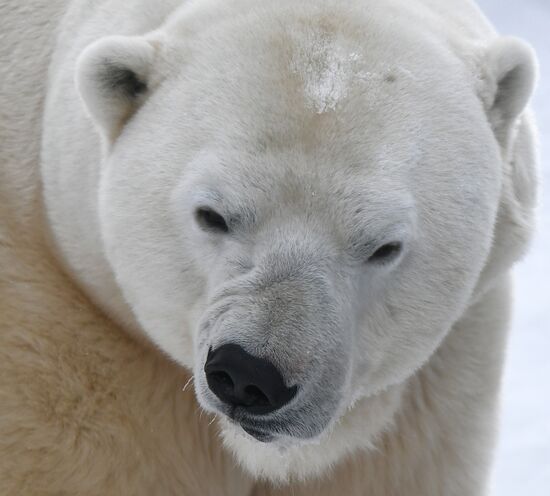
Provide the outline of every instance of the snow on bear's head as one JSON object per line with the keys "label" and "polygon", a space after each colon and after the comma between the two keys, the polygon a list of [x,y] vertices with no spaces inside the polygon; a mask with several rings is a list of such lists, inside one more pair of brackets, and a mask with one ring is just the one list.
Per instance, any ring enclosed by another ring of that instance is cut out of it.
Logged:
{"label": "snow on bear's head", "polygon": [[403,382],[422,366],[474,298],[519,255],[527,230],[520,222],[510,226],[500,218],[529,182],[522,171],[512,189],[502,170],[516,120],[525,107],[532,88],[533,68],[531,52],[518,40],[502,39],[487,47],[474,47],[468,64],[434,35],[401,21],[358,12],[323,14],[293,5],[289,9],[265,7],[231,16],[223,6],[207,17],[193,4],[160,30],[143,37],[107,37],[88,47],[77,62],[77,85],[88,112],[103,137],[105,155],[99,194],[101,227],[106,255],[122,292],[149,338],[170,356],[193,370],[195,389],[202,408],[220,415],[222,436],[244,466],[256,475],[280,479],[316,474],[354,448],[366,445],[392,418]]}

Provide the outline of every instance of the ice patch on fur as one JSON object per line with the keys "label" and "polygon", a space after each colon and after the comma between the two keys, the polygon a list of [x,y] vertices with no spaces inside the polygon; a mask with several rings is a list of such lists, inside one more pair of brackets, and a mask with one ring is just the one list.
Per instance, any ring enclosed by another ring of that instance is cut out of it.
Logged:
{"label": "ice patch on fur", "polygon": [[319,114],[335,109],[339,102],[346,98],[352,79],[355,74],[355,66],[360,57],[359,53],[346,49],[340,42],[326,35],[319,37],[306,49],[299,52],[292,62],[292,71],[302,77],[307,104]]}
{"label": "ice patch on fur", "polygon": [[333,35],[322,33],[306,43],[300,43],[298,49],[291,62],[291,71],[299,77],[302,83],[307,106],[319,114],[335,110],[340,103],[347,97],[351,87],[355,84],[362,84],[366,89],[375,102],[384,82],[390,84],[405,78],[411,85],[417,82],[413,73],[404,67],[375,65],[369,69],[365,68],[365,60],[359,49],[350,44],[347,40],[339,39]]}

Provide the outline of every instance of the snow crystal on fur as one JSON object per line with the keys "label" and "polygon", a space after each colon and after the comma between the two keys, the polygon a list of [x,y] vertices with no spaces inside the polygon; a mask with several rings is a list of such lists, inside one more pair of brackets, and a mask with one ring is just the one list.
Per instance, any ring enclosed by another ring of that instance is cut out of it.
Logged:
{"label": "snow crystal on fur", "polygon": [[350,52],[336,40],[326,35],[317,38],[307,51],[302,51],[292,64],[293,71],[301,75],[304,83],[304,90],[308,105],[320,114],[333,110],[347,95],[351,81],[356,71],[354,67],[360,56],[357,52]]}

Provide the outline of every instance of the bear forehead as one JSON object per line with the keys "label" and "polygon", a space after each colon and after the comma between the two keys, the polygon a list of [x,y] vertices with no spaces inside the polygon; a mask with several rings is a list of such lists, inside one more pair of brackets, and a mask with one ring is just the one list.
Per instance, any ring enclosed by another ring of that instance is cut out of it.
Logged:
{"label": "bear forehead", "polygon": [[430,76],[445,73],[448,80],[459,75],[455,67],[448,68],[449,54],[442,46],[441,39],[435,44],[429,34],[391,20],[371,9],[342,9],[340,5],[331,6],[331,2],[313,3],[306,1],[297,6],[295,2],[274,6],[258,5],[235,18],[229,12],[204,27],[199,22],[193,31],[188,27],[194,25],[193,16],[183,16],[167,27],[167,39],[177,40],[178,47],[183,47],[182,77],[200,82],[203,89],[210,89],[214,83],[220,90],[219,100],[226,95],[240,101],[261,101],[265,108],[269,101],[285,110],[300,111],[306,114],[326,114],[360,104],[367,105],[383,100],[394,101],[405,93],[410,94],[429,94]]}
{"label": "bear forehead", "polygon": [[[260,13],[228,20],[197,33],[171,27],[166,39],[177,38],[176,44],[184,54],[171,55],[181,57],[181,63],[176,63],[178,87],[173,87],[174,105],[180,100],[183,112],[196,120],[217,120],[219,132],[243,136],[255,140],[253,149],[264,146],[286,148],[295,144],[324,153],[350,153],[350,148],[359,147],[357,156],[364,156],[369,133],[375,135],[376,144],[393,141],[401,147],[406,141],[416,140],[425,127],[421,120],[442,119],[442,108],[454,106],[447,114],[461,112],[465,91],[469,91],[471,85],[454,59],[449,60],[441,47],[428,45],[420,57],[411,56],[414,49],[397,27],[377,22],[352,19],[349,14],[342,18],[333,18],[325,12],[306,15],[299,12],[291,16],[279,11],[271,16]],[[190,19],[182,19],[181,24],[190,23]],[[435,51],[434,57],[427,54],[429,50]],[[438,106],[433,105],[434,98],[438,98]],[[360,137],[357,132],[358,128],[364,131]],[[170,54],[176,54],[179,50],[170,50]]]}

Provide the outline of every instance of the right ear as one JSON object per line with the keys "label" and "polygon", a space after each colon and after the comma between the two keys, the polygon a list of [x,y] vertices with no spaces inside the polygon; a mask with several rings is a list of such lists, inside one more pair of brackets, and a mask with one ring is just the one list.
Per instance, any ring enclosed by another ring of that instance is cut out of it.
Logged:
{"label": "right ear", "polygon": [[509,152],[509,147],[514,144],[510,142],[518,120],[528,104],[534,90],[537,77],[537,68],[536,57],[532,48],[526,43],[519,39],[511,37],[500,37],[487,48],[481,63],[485,86],[481,95],[486,107],[487,116],[506,159]]}
{"label": "right ear", "polygon": [[120,133],[123,126],[145,100],[150,90],[151,75],[156,53],[155,48],[151,42],[141,37],[109,36],[98,40],[87,47],[78,58],[76,65],[76,86],[88,113],[108,142],[113,142]]}

